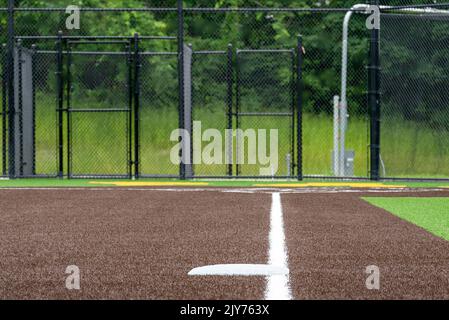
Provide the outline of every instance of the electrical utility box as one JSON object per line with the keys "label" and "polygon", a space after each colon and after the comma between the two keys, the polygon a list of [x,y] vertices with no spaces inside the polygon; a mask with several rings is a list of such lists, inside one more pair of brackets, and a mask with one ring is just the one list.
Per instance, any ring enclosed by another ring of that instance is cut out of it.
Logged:
{"label": "electrical utility box", "polygon": [[344,176],[347,177],[354,177],[355,173],[355,151],[351,150],[346,150],[345,154],[344,165],[345,171]]}
{"label": "electrical utility box", "polygon": [[356,155],[354,150],[346,150],[345,154],[344,165],[344,170],[345,168],[343,175],[340,175],[338,161],[336,164],[336,160],[335,151],[332,152],[332,172],[334,172],[334,175],[338,177],[354,177],[355,175],[355,155]]}

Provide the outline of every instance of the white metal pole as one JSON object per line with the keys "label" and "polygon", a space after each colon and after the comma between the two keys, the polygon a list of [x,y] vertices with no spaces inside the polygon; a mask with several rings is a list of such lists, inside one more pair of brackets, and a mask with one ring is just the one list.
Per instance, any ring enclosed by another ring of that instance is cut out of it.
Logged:
{"label": "white metal pole", "polygon": [[342,63],[341,88],[340,116],[340,143],[338,160],[339,166],[339,172],[338,176],[345,177],[345,170],[346,140],[346,135],[348,114],[347,91],[347,80],[348,58],[348,45],[349,23],[355,9],[356,10],[366,10],[369,6],[365,4],[355,4],[351,9],[351,10],[346,13],[343,24]]}
{"label": "white metal pole", "polygon": [[334,100],[334,105],[333,103],[334,109],[334,130],[333,134],[334,138],[333,162],[333,172],[335,176],[339,176],[339,169],[340,171],[339,163],[339,159],[340,137],[340,107],[339,109],[340,101],[340,97],[335,95]]}

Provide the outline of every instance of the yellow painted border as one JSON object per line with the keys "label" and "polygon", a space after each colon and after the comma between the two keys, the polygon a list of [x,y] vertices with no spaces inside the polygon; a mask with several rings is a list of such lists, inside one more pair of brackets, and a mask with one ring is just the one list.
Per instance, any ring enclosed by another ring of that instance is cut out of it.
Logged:
{"label": "yellow painted border", "polygon": [[209,186],[209,183],[205,183],[183,182],[134,182],[130,181],[110,182],[103,182],[93,181],[89,184],[106,186],[129,187],[200,187]]}
{"label": "yellow painted border", "polygon": [[408,186],[402,185],[387,185],[376,183],[350,183],[342,182],[340,183],[315,183],[293,184],[294,183],[288,184],[257,184],[253,186],[258,187],[262,187],[295,188],[305,188],[316,187],[321,188],[338,187],[361,188],[381,188],[390,189],[405,188]]}

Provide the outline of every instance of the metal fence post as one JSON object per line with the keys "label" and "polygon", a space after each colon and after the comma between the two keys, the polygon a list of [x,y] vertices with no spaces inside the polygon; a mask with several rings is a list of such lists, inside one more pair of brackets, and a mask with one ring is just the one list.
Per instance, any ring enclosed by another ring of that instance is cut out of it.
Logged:
{"label": "metal fence post", "polygon": [[296,57],[297,49],[293,48],[291,51],[291,77],[290,81],[291,93],[290,92],[291,97],[290,114],[291,112],[290,121],[291,142],[290,153],[286,155],[287,171],[287,175],[290,179],[294,177],[296,166],[295,142],[296,140],[296,116],[295,112],[296,106],[296,77],[295,79],[296,73]]}
{"label": "metal fence post", "polygon": [[[179,105],[178,109],[179,123],[179,129],[185,129],[184,116],[184,13],[183,2],[182,0],[178,0],[178,6],[177,10],[178,16],[178,34],[177,38],[178,44],[178,72],[179,94]],[[181,149],[180,179],[185,181],[186,177],[186,166],[183,160],[185,159],[183,152],[184,150]]]}
{"label": "metal fence post", "polygon": [[37,48],[36,44],[31,45],[32,59],[32,68],[33,72],[32,77],[32,86],[33,90],[32,95],[33,121],[32,119],[33,126],[32,131],[33,138],[32,139],[33,145],[32,150],[33,148],[33,155],[32,174],[36,176],[36,73],[35,71],[37,66],[36,61],[36,54]]}
{"label": "metal fence post", "polygon": [[227,54],[228,59],[227,64],[227,82],[228,86],[227,91],[228,89],[227,96],[228,109],[227,120],[228,118],[227,129],[229,130],[228,135],[228,140],[229,146],[227,146],[228,150],[227,149],[228,155],[228,176],[231,177],[233,176],[233,132],[232,134],[233,128],[233,82],[234,84],[233,77],[233,48],[232,44],[229,44]]}
{"label": "metal fence post", "polygon": [[236,81],[235,85],[236,89],[236,102],[235,111],[236,135],[236,171],[235,173],[238,178],[241,174],[241,167],[240,160],[242,149],[241,151],[242,146],[240,144],[240,134],[241,136],[240,129],[241,124],[240,121],[240,109],[241,95],[240,88],[241,74],[239,56],[239,49],[236,52],[236,60],[235,64],[236,72]]}
{"label": "metal fence post", "polygon": [[[67,145],[67,175],[70,179],[72,176],[72,92],[74,88],[73,86],[72,65],[73,61],[72,53],[73,49],[72,45],[65,39],[62,43],[62,50],[66,49],[66,63],[65,61],[66,69],[66,110],[62,110],[62,116],[66,114]],[[64,87],[64,72],[61,75],[62,86]],[[63,57],[63,50],[62,53],[62,65],[64,65]]]}
{"label": "metal fence post", "polygon": [[297,177],[299,181],[303,181],[303,145],[302,141],[303,133],[302,127],[303,115],[303,105],[302,101],[303,93],[303,57],[303,41],[302,36],[298,36],[297,57],[297,86],[296,90],[297,98],[297,151]]}
{"label": "metal fence post", "polygon": [[15,113],[15,105],[14,82],[14,44],[15,40],[14,17],[14,0],[8,0],[8,28],[7,51],[7,71],[8,93],[8,140],[8,161],[9,177],[14,180],[15,177]]}
{"label": "metal fence post", "polygon": [[[17,88],[14,89],[18,91],[17,97],[19,98],[15,102],[17,103],[16,110],[16,114],[18,122],[18,128],[16,126],[14,134],[17,140],[17,135],[16,136],[17,128],[19,131],[18,138],[19,150],[17,150],[17,141],[15,150],[16,152],[15,157],[16,163],[15,161],[16,177],[17,175],[17,169],[19,173],[19,177],[24,177],[24,172],[23,168],[24,164],[24,159],[23,155],[24,151],[24,141],[23,137],[24,133],[23,122],[23,89],[22,85],[23,81],[23,77],[22,73],[23,69],[22,65],[23,61],[22,54],[22,40],[18,39],[16,44],[17,48],[17,61],[15,65],[17,65],[17,83],[15,80],[15,84],[17,84]],[[19,154],[19,161],[17,164],[17,151]],[[19,168],[16,168],[18,164]]]}
{"label": "metal fence post", "polygon": [[127,82],[128,96],[128,118],[127,124],[128,144],[127,148],[128,158],[128,171],[130,180],[133,176],[133,168],[134,164],[133,159],[133,146],[132,142],[133,136],[132,132],[133,124],[133,98],[133,94],[134,96],[132,83],[133,75],[133,67],[132,46],[131,48],[132,42],[131,38],[130,41],[125,47],[126,55],[126,61],[128,72]]}
{"label": "metal fence post", "polygon": [[[374,28],[371,30],[370,41],[368,74],[368,100],[370,112],[370,179],[375,181],[380,180],[380,44],[380,30]],[[371,5],[379,5],[379,0],[371,0]]]}
{"label": "metal fence post", "polygon": [[2,46],[2,63],[1,61],[3,67],[2,72],[2,94],[3,92],[2,99],[2,175],[7,177],[7,146],[6,148],[7,142],[7,116],[8,112],[7,107],[8,109],[7,96],[7,74],[6,67],[7,59],[6,61],[7,51],[7,47],[5,43]]}
{"label": "metal fence post", "polygon": [[58,161],[59,165],[58,172],[58,177],[63,179],[64,171],[64,160],[63,137],[63,115],[64,101],[63,70],[63,46],[62,31],[58,31],[58,37],[56,46],[57,48],[57,78],[58,104],[57,106],[58,110],[57,115],[58,113]]}
{"label": "metal fence post", "polygon": [[140,41],[138,32],[134,36],[134,87],[135,85],[134,92],[134,156],[135,174],[135,178],[138,179],[140,175],[140,74],[141,64],[139,42]]}

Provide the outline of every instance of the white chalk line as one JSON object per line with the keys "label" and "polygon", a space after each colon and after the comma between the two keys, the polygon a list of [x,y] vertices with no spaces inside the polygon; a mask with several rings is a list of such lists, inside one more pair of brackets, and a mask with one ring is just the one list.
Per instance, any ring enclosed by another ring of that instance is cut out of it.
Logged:
{"label": "white chalk line", "polygon": [[[288,257],[285,234],[284,227],[283,213],[280,193],[272,193],[272,201],[269,242],[270,243],[269,254],[269,265],[281,268],[288,270]],[[272,275],[267,278],[267,286],[265,294],[265,300],[292,300],[291,290],[289,283],[289,271],[283,275]]]}

